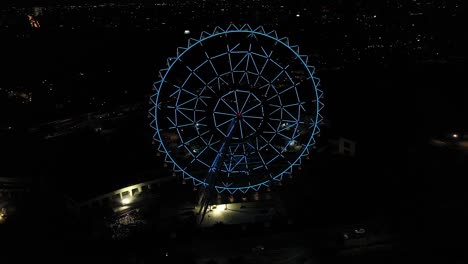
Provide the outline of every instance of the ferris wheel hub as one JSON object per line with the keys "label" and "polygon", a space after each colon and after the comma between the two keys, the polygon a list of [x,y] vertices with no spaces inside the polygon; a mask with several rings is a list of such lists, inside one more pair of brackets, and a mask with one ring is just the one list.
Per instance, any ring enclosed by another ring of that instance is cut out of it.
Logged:
{"label": "ferris wheel hub", "polygon": [[238,89],[227,92],[225,95],[221,96],[215,106],[213,114],[213,119],[217,130],[225,137],[227,132],[226,132],[231,120],[236,120],[235,129],[236,132],[232,139],[235,140],[243,140],[255,134],[261,126],[265,117],[265,113],[262,101],[252,92]]}

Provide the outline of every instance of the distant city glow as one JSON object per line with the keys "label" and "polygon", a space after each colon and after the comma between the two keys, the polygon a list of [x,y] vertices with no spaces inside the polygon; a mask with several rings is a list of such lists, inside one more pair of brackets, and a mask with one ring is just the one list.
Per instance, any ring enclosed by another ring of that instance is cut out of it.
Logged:
{"label": "distant city glow", "polygon": [[452,137],[456,139],[457,137],[458,139],[459,135],[455,133],[451,135],[453,136]]}
{"label": "distant city glow", "polygon": [[186,35],[190,34],[190,30],[184,30],[184,34]]}

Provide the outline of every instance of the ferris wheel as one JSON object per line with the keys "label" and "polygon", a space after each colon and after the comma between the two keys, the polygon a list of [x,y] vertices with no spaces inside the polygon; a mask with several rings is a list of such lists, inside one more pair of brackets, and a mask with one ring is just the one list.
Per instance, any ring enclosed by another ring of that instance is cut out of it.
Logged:
{"label": "ferris wheel", "polygon": [[153,106],[150,111],[151,117],[151,125],[155,130],[154,139],[158,144],[158,150],[165,155],[165,161],[171,165],[175,174],[179,174],[185,180],[191,180],[195,186],[200,186],[220,192],[236,193],[268,187],[273,183],[281,181],[284,176],[292,173],[294,167],[300,165],[302,157],[309,155],[309,148],[314,145],[322,118],[320,111],[323,106],[321,100],[322,92],[319,88],[319,79],[314,76],[315,68],[309,65],[308,57],[299,53],[299,47],[290,44],[287,37],[280,38],[275,31],[267,31],[262,27],[252,29],[249,25],[237,26],[231,23],[226,29],[217,27],[211,32],[202,32],[198,38],[190,38],[186,46],[177,48],[175,56],[167,59],[167,67],[159,71],[159,79],[154,85],[155,92],[151,99]]}

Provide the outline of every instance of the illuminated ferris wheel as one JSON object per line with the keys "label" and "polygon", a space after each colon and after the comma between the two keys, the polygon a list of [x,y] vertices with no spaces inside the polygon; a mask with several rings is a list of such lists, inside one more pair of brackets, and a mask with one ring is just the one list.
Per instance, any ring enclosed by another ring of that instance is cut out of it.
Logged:
{"label": "illuminated ferris wheel", "polygon": [[318,88],[319,80],[314,75],[314,67],[309,65],[307,56],[300,55],[298,46],[290,45],[288,38],[279,38],[275,31],[266,32],[263,27],[252,29],[249,25],[237,26],[231,24],[225,29],[216,27],[212,33],[202,32],[199,37],[189,39],[187,46],[178,48],[175,57],[167,58],[167,68],[159,71],[159,80],[154,84],[155,94],[150,98],[154,106],[150,111],[152,117],[151,126],[155,129],[154,138],[158,143],[158,150],[165,154],[165,161],[173,165],[173,171],[186,180],[192,180],[195,186],[201,186],[220,192],[230,192],[256,190],[282,180],[283,176],[292,173],[294,166],[301,164],[301,158],[309,154],[309,148],[315,144],[315,137],[319,132],[322,91]]}

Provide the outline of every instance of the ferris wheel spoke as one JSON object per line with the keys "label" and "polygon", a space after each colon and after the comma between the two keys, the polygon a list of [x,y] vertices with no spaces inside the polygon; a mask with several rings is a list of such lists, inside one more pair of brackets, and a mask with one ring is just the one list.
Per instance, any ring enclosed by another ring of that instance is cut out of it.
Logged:
{"label": "ferris wheel spoke", "polygon": [[[204,99],[204,98],[201,97],[197,99],[199,100],[195,103],[198,104],[198,101],[205,105],[205,106],[209,106],[208,105]],[[205,112],[204,109],[203,111]]]}
{"label": "ferris wheel spoke", "polygon": [[261,54],[254,51],[250,52],[254,55],[265,59],[268,58],[268,55]]}
{"label": "ferris wheel spoke", "polygon": [[173,128],[180,129],[178,128],[190,127],[194,125],[190,123],[185,124],[179,125],[172,127],[169,128]]}
{"label": "ferris wheel spoke", "polygon": [[218,128],[219,128],[223,126],[224,125],[225,125],[233,120],[235,118],[231,118],[227,120],[218,125],[215,126]]}
{"label": "ferris wheel spoke", "polygon": [[271,128],[271,131],[265,131],[267,134],[267,132],[276,133],[277,128],[276,130],[275,126],[274,128],[270,122],[267,122],[267,126]]}
{"label": "ferris wheel spoke", "polygon": [[251,125],[250,124],[250,123],[246,121],[244,120],[246,119],[242,120],[243,123],[244,121],[245,125],[246,123],[248,127],[249,126],[255,133],[256,129]]}
{"label": "ferris wheel spoke", "polygon": [[[222,87],[221,89],[222,85],[221,84],[229,85],[229,83],[225,81],[222,77],[228,74],[229,73],[225,73],[221,75],[218,76],[220,77],[217,77],[218,90],[221,91]],[[216,92],[212,92],[215,94],[216,94]]]}
{"label": "ferris wheel spoke", "polygon": [[253,106],[247,110],[242,113],[245,114],[262,105],[260,104],[262,103],[259,103]]}
{"label": "ferris wheel spoke", "polygon": [[[198,158],[209,148],[208,145],[204,147],[203,148],[200,152],[199,151],[195,157],[190,163],[194,163],[192,162],[197,161],[201,162],[202,161]],[[207,165],[206,163],[203,164]]]}
{"label": "ferris wheel spoke", "polygon": [[304,102],[299,102],[295,103],[283,105],[283,108],[286,108],[294,106],[299,106],[306,103]]}
{"label": "ferris wheel spoke", "polygon": [[236,117],[236,115],[235,114],[222,112],[215,111],[214,113],[220,115],[222,115],[230,117]]}
{"label": "ferris wheel spoke", "polygon": [[237,96],[237,92],[234,92],[235,101],[236,109],[237,109],[236,113],[240,113],[239,105],[239,101]]}
{"label": "ferris wheel spoke", "polygon": [[255,61],[254,56],[253,58],[252,54],[256,55],[255,53],[251,52],[250,55],[250,59],[251,57],[252,64],[256,71],[256,75],[258,76],[259,74],[259,70]]}
{"label": "ferris wheel spoke", "polygon": [[237,168],[242,161],[246,160],[245,157],[246,156],[241,155],[237,155],[233,158],[238,160],[235,160],[235,162],[234,167],[233,165],[230,169],[231,171]]}
{"label": "ferris wheel spoke", "polygon": [[229,83],[225,81],[222,77],[221,75],[219,78],[219,80],[221,80],[225,85],[229,85]]}
{"label": "ferris wheel spoke", "polygon": [[187,100],[183,102],[178,102],[180,101],[180,97],[178,97],[177,100],[177,106],[176,104],[175,109],[180,108],[180,106],[184,106],[197,100],[197,98],[192,98]]}
{"label": "ferris wheel spoke", "polygon": [[257,77],[257,78],[253,85],[255,86],[257,84],[260,77],[261,76],[263,75],[263,72],[267,65],[269,61],[269,59],[273,53],[273,50],[268,54],[264,49],[262,46],[261,48],[266,55],[267,60],[266,58],[265,62],[262,67],[261,71],[259,73],[259,77]]}
{"label": "ferris wheel spoke", "polygon": [[194,71],[194,72],[201,68],[203,66],[208,63],[209,60],[206,60],[204,61],[192,70]]}
{"label": "ferris wheel spoke", "polygon": [[242,144],[237,144],[235,150],[236,153],[238,153],[236,152],[240,150],[239,149],[241,145]]}
{"label": "ferris wheel spoke", "polygon": [[[237,71],[239,66],[240,66],[243,61],[247,59],[245,58],[249,58],[247,57],[249,56],[247,52],[240,60],[233,69],[233,71]],[[244,53],[246,52],[242,52],[240,53]]]}
{"label": "ferris wheel spoke", "polygon": [[212,59],[205,50],[204,53],[207,60],[210,63],[211,67],[213,70],[216,76],[218,76],[218,73],[215,66],[214,65],[212,61]]}
{"label": "ferris wheel spoke", "polygon": [[206,118],[206,116],[201,117],[203,118],[198,119],[197,123],[194,124],[196,125],[199,126],[197,125],[203,126],[207,126],[207,125],[202,123],[202,120],[203,122]]}
{"label": "ferris wheel spoke", "polygon": [[243,116],[244,120],[245,118],[249,118],[263,120],[264,118],[265,117],[258,116],[244,115]]}
{"label": "ferris wheel spoke", "polygon": [[[274,109],[274,110],[270,112],[270,116],[281,110],[281,108],[278,108]],[[271,121],[271,118],[270,119]]]}
{"label": "ferris wheel spoke", "polygon": [[191,152],[193,152],[188,146],[184,145],[183,146],[185,149],[187,153],[189,153],[192,158],[195,158],[195,155]]}
{"label": "ferris wheel spoke", "polygon": [[187,77],[182,84],[181,87],[185,87],[187,83],[190,79],[193,74],[191,73],[189,73]]}
{"label": "ferris wheel spoke", "polygon": [[286,160],[287,160],[283,154],[279,151],[277,150],[275,146],[271,145],[270,144],[271,149],[273,149],[278,155],[276,156],[272,159],[266,163],[267,165],[271,163],[274,160],[279,157],[281,157]]}
{"label": "ferris wheel spoke", "polygon": [[199,109],[191,109],[183,107],[178,107],[175,109],[182,110],[192,112],[203,112],[203,113],[207,111]]}
{"label": "ferris wheel spoke", "polygon": [[224,99],[223,97],[221,100],[232,112],[232,113],[236,113],[239,111],[237,111],[230,106],[231,105],[227,103]]}
{"label": "ferris wheel spoke", "polygon": [[245,148],[245,144],[242,145],[244,155],[245,167],[246,172],[247,170],[247,174],[249,169],[249,164],[247,158],[246,159],[247,155],[248,157],[247,152]]}
{"label": "ferris wheel spoke", "polygon": [[268,170],[268,167],[264,160],[263,155],[261,155],[258,151],[257,153],[259,158],[260,158],[263,168],[265,168],[265,170]]}
{"label": "ferris wheel spoke", "polygon": [[268,119],[274,121],[275,121],[282,124],[291,123],[295,123],[299,122],[296,120],[284,119],[272,118]]}
{"label": "ferris wheel spoke", "polygon": [[248,75],[248,72],[246,71],[242,72],[244,73],[240,72],[242,73],[242,77],[240,78],[239,83],[243,83],[241,82],[245,79],[247,80],[247,84],[251,84],[250,83]]}
{"label": "ferris wheel spoke", "polygon": [[286,115],[290,117],[290,118],[294,120],[294,122],[298,122],[298,118],[297,116],[293,116],[290,112],[284,109],[282,110],[285,110],[281,112],[286,113]]}
{"label": "ferris wheel spoke", "polygon": [[201,138],[202,137],[207,134],[211,132],[212,131],[208,130],[204,132],[203,133],[196,136],[185,142],[183,142],[183,138],[181,138],[182,142],[182,144],[189,144],[194,141]]}
{"label": "ferris wheel spoke", "polygon": [[194,123],[194,120],[181,111],[177,109],[175,110],[186,118],[192,123]]}
{"label": "ferris wheel spoke", "polygon": [[[277,75],[276,76],[276,77],[271,80],[271,83],[275,82],[282,74],[286,72],[286,71],[289,67],[289,65],[288,65],[283,68],[281,68],[281,70],[279,74]],[[272,60],[273,63],[280,67],[282,67],[274,61]]]}
{"label": "ferris wheel spoke", "polygon": [[273,97],[268,99],[267,101],[268,101],[285,93],[291,91],[289,90],[297,88],[296,85],[291,85],[293,86],[290,86],[287,88],[281,91],[274,95],[276,96]]}
{"label": "ferris wheel spoke", "polygon": [[239,127],[241,138],[243,139],[244,138],[244,134],[241,120],[239,120],[238,125],[239,123]]}
{"label": "ferris wheel spoke", "polygon": [[231,59],[231,52],[229,50],[229,45],[227,46],[228,48],[228,56],[229,60],[230,72],[232,80],[232,84],[235,84],[234,74],[233,70],[234,72]]}
{"label": "ferris wheel spoke", "polygon": [[238,44],[234,45],[234,47],[230,49],[229,46],[230,45],[227,45],[228,51],[229,52],[236,52],[236,50],[240,45],[240,43],[236,43]]}
{"label": "ferris wheel spoke", "polygon": [[269,88],[267,87],[271,84],[266,83],[268,84],[261,85],[263,86],[258,87],[258,90],[262,90],[266,88]]}
{"label": "ferris wheel spoke", "polygon": [[267,145],[271,144],[269,143],[271,142],[267,140],[264,136],[260,134],[259,137],[263,140],[264,140]]}
{"label": "ferris wheel spoke", "polygon": [[[230,168],[229,168],[231,164],[230,163],[228,167],[228,162],[227,164],[225,160],[223,163],[224,168],[224,172],[228,172],[226,173],[230,174]],[[229,175],[228,176],[229,178]]]}
{"label": "ferris wheel spoke", "polygon": [[278,135],[287,141],[288,141],[288,144],[292,139],[292,137],[290,136],[285,135],[282,133],[278,131],[277,134]]}
{"label": "ferris wheel spoke", "polygon": [[243,105],[242,106],[240,110],[240,112],[244,112],[243,111],[251,95],[251,93],[248,93],[248,94],[245,100]]}
{"label": "ferris wheel spoke", "polygon": [[179,88],[180,90],[193,96],[194,99],[191,100],[193,100],[197,98],[198,96],[198,95],[184,88],[180,87]]}
{"label": "ferris wheel spoke", "polygon": [[243,78],[245,76],[246,76],[247,84],[251,85],[250,84],[250,80],[248,75],[249,63],[251,57],[250,52],[251,45],[250,47],[249,45],[249,52],[247,58],[245,70]]}

